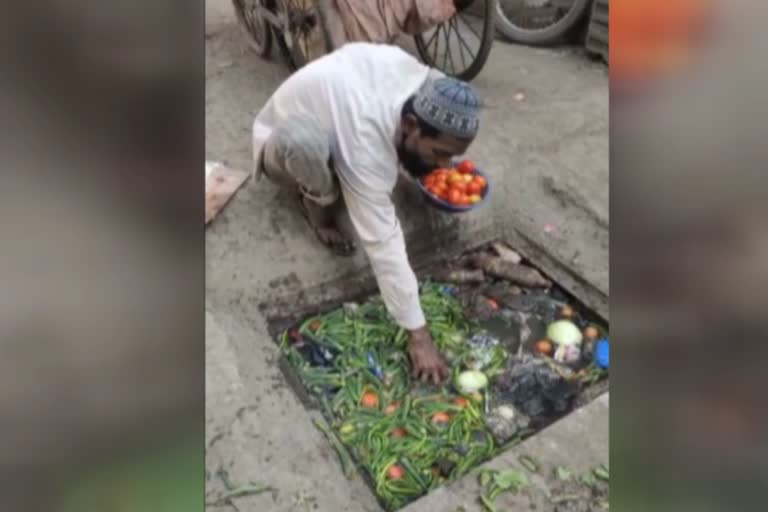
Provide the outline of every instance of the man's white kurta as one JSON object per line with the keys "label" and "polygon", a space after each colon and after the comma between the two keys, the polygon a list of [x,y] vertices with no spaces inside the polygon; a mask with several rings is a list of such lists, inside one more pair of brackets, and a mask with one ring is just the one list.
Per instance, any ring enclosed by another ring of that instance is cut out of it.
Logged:
{"label": "man's white kurta", "polygon": [[411,329],[424,327],[425,320],[419,299],[417,280],[408,260],[403,233],[390,196],[397,182],[399,165],[396,149],[396,133],[403,105],[426,81],[443,75],[423,65],[398,47],[364,43],[352,43],[300,69],[281,85],[257,116],[253,128],[254,156],[258,156],[261,147],[275,126],[294,116],[313,118],[328,131],[331,141],[331,152],[351,219],[373,268],[382,296],[389,312],[401,327]]}

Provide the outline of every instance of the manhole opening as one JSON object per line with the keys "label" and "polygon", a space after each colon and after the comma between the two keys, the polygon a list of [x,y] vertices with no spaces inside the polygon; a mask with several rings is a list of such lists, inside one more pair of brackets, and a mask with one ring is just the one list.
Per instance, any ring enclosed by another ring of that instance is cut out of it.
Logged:
{"label": "manhole opening", "polygon": [[[338,453],[348,477],[356,470],[364,477],[385,510],[395,510],[456,479],[607,391],[608,373],[602,354],[608,339],[608,322],[527,260],[516,261],[514,250],[496,241],[427,267],[419,275],[422,304],[434,340],[452,368],[450,380],[443,386],[426,385],[410,378],[407,351],[407,333],[394,324],[378,294],[355,294],[336,304],[320,304],[309,314],[305,311],[269,321],[270,331],[282,349],[280,365],[292,387],[307,407],[320,410],[326,422],[318,425]],[[489,384],[476,393],[470,387],[482,383],[484,375]]]}

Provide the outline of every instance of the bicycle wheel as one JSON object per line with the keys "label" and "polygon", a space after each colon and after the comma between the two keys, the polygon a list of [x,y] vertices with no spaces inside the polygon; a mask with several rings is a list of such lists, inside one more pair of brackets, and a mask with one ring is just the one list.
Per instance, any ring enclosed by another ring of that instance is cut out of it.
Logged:
{"label": "bicycle wheel", "polygon": [[260,14],[263,7],[262,0],[232,0],[233,6],[241,28],[245,31],[249,44],[260,57],[268,57],[271,53],[273,40],[271,27],[268,23]]}
{"label": "bicycle wheel", "polygon": [[464,0],[457,3],[457,13],[449,20],[414,37],[419,55],[426,64],[447,74],[469,82],[478,75],[487,60],[494,39],[497,4],[498,0]]}
{"label": "bicycle wheel", "polygon": [[277,39],[281,52],[295,71],[310,62],[330,52],[333,48],[324,11],[318,5],[318,0],[277,0],[278,15],[284,20],[285,28]]}
{"label": "bicycle wheel", "polygon": [[497,10],[496,27],[504,36],[514,42],[532,45],[546,45],[556,43],[581,20],[588,10],[591,0],[499,0]]}

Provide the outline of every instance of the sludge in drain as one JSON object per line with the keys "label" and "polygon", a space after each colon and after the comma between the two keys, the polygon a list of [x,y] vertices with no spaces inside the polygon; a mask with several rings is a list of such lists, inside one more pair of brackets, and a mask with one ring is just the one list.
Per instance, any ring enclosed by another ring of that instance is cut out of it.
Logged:
{"label": "sludge in drain", "polygon": [[[421,301],[434,341],[449,363],[453,375],[444,387],[429,386],[410,379],[407,355],[407,333],[393,322],[380,298],[374,297],[361,304],[345,304],[328,313],[307,318],[281,335],[281,349],[299,380],[320,405],[331,431],[368,479],[386,510],[395,510],[435,488],[460,477],[512,444],[571,410],[574,397],[588,385],[606,374],[587,359],[555,362],[555,353],[532,352],[553,321],[565,319],[582,328],[598,329],[595,319],[554,288],[533,290],[487,276],[483,282],[459,283],[422,282]],[[481,371],[491,383],[481,392],[459,392],[457,381],[460,374],[468,370]],[[490,308],[478,313],[476,305],[481,302]],[[599,327],[600,336],[608,336],[603,327]]]}

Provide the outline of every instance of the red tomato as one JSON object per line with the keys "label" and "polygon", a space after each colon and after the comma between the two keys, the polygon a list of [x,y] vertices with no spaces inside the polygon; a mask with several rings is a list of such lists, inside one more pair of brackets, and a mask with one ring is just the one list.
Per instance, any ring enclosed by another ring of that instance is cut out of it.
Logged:
{"label": "red tomato", "polygon": [[432,418],[432,422],[436,424],[445,424],[450,422],[450,417],[447,413],[443,412],[438,412],[434,414]]}
{"label": "red tomato", "polygon": [[405,469],[401,466],[396,464],[389,467],[387,471],[387,475],[389,479],[394,480],[399,480],[403,478],[405,474]]}
{"label": "red tomato", "polygon": [[590,325],[584,329],[583,334],[584,338],[585,338],[589,340],[594,340],[598,338],[600,334],[598,329],[594,326]]}
{"label": "red tomato", "polygon": [[471,195],[477,195],[481,193],[482,189],[482,188],[479,183],[473,180],[473,181],[468,184],[467,183],[466,190],[467,188],[467,193]]}
{"label": "red tomato", "polygon": [[433,172],[433,174],[437,180],[444,180],[447,178],[450,171],[447,169],[437,169],[437,170]]}
{"label": "red tomato", "polygon": [[450,187],[450,188],[455,189],[462,193],[462,194],[467,193],[467,184],[463,182],[454,182]]}
{"label": "red tomato", "polygon": [[465,398],[463,397],[459,397],[454,400],[454,404],[460,407],[465,408],[469,405],[469,401]]}
{"label": "red tomato", "polygon": [[407,432],[404,428],[398,427],[397,427],[392,430],[391,435],[392,437],[397,438],[403,438],[407,436]]}
{"label": "red tomato", "polygon": [[545,339],[543,339],[536,342],[533,347],[534,352],[546,355],[550,355],[554,352],[554,348],[551,342]]}
{"label": "red tomato", "polygon": [[374,408],[378,407],[379,401],[378,396],[373,392],[369,391],[364,393],[361,399],[361,405],[366,408]]}
{"label": "red tomato", "polygon": [[473,182],[479,184],[482,191],[487,185],[487,180],[482,176],[478,175],[474,177]]}
{"label": "red tomato", "polygon": [[454,188],[451,188],[448,194],[448,201],[453,204],[459,205],[462,201],[462,193],[458,190]]}
{"label": "red tomato", "polygon": [[456,167],[459,172],[463,174],[469,174],[474,172],[475,168],[474,163],[470,160],[462,160]]}
{"label": "red tomato", "polygon": [[385,414],[388,416],[393,414],[398,410],[399,406],[399,402],[396,401],[391,403],[385,408]]}

